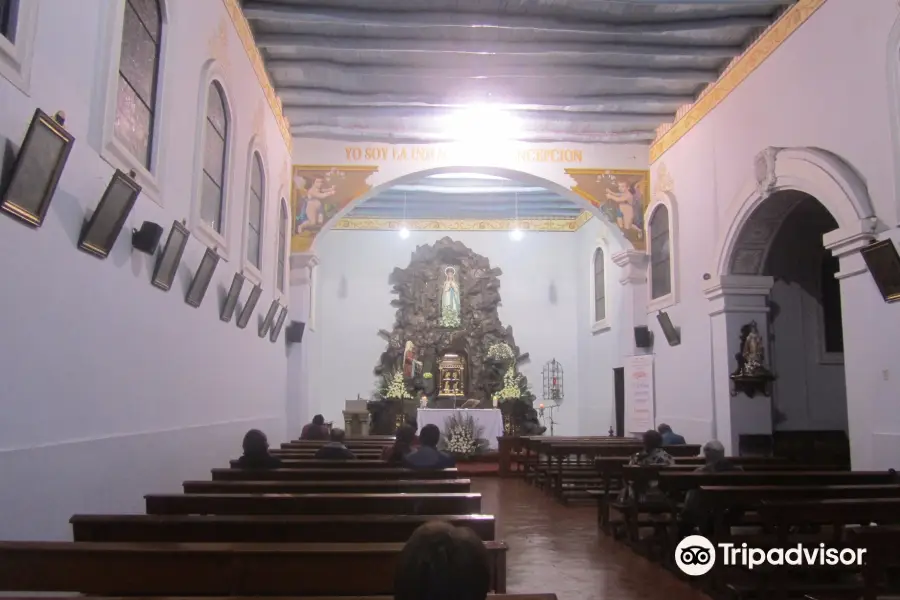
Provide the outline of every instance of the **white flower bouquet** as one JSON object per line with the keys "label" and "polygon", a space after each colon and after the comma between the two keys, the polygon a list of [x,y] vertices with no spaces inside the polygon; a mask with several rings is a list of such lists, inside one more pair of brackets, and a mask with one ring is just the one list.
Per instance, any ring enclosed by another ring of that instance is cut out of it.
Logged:
{"label": "white flower bouquet", "polygon": [[445,420],[445,425],[441,440],[441,449],[454,455],[468,457],[485,451],[489,446],[489,441],[483,438],[483,428],[478,425],[473,416],[457,412],[452,415]]}

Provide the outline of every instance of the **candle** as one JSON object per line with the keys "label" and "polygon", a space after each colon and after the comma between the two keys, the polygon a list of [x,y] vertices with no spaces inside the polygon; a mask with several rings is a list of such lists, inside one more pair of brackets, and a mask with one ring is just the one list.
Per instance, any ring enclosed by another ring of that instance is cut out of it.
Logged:
{"label": "candle", "polygon": [[544,404],[542,402],[539,406],[540,409],[543,409],[544,408]]}

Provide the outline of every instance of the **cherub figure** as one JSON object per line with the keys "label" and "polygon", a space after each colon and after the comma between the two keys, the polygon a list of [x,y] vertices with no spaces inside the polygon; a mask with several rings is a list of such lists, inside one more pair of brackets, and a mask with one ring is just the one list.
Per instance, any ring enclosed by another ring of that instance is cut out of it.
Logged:
{"label": "cherub figure", "polygon": [[299,175],[295,175],[295,185],[298,190],[298,195],[303,193],[302,204],[298,216],[297,233],[307,230],[319,230],[324,224],[324,209],[323,202],[328,198],[335,195],[336,191],[335,186],[326,187],[326,176],[319,174],[314,174],[308,181]]}
{"label": "cherub figure", "polygon": [[616,180],[618,192],[608,189],[606,191],[606,199],[614,203],[617,208],[616,215],[616,224],[624,231],[635,230],[639,239],[643,236],[643,218],[641,196],[636,186],[629,186],[626,181]]}

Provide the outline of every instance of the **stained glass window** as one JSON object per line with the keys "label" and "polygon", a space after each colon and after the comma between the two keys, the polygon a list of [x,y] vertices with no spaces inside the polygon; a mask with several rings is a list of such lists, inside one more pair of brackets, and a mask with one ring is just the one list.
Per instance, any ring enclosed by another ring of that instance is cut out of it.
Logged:
{"label": "stained glass window", "polygon": [[145,168],[150,169],[154,127],[160,46],[162,31],[162,16],[158,0],[126,0],[120,60],[115,125],[115,135]]}
{"label": "stained glass window", "polygon": [[224,186],[226,151],[229,131],[224,93],[217,81],[210,84],[207,102],[203,152],[200,216],[203,222],[219,233],[224,233]]}
{"label": "stained glass window", "polygon": [[651,295],[652,299],[660,298],[671,293],[672,289],[671,275],[670,234],[668,208],[660,205],[654,212],[649,224],[650,249]]}
{"label": "stained glass window", "polygon": [[254,267],[261,268],[261,237],[264,187],[262,161],[259,153],[254,153],[251,169],[251,178],[248,214],[248,229],[247,258]]}
{"label": "stained glass window", "polygon": [[284,292],[285,286],[285,260],[287,237],[287,222],[288,218],[286,201],[282,198],[280,207],[277,249],[277,287],[279,291]]}
{"label": "stained glass window", "polygon": [[594,265],[594,321],[597,322],[603,321],[606,317],[605,286],[605,259],[603,249],[597,248],[594,253],[593,261]]}

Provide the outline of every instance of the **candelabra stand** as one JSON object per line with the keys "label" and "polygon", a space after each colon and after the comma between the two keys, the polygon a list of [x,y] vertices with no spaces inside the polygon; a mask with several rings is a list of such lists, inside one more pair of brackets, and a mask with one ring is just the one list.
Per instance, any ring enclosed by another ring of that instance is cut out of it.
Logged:
{"label": "candelabra stand", "polygon": [[552,437],[554,434],[554,427],[556,422],[553,417],[553,411],[559,407],[559,405],[551,405],[545,408],[543,404],[539,406],[539,415],[545,425],[544,421],[545,415],[545,409],[547,412],[547,417],[549,422],[550,436]]}

